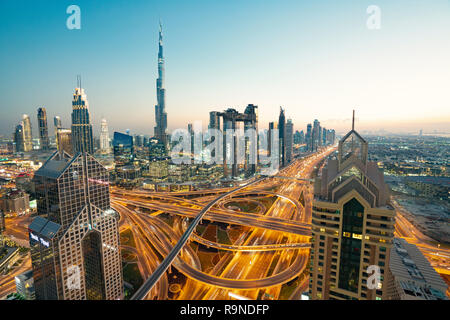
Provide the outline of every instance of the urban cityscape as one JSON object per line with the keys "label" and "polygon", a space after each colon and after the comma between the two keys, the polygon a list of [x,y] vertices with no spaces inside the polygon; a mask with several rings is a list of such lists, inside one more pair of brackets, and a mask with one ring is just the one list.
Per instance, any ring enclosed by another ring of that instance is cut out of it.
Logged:
{"label": "urban cityscape", "polygon": [[[102,98],[84,72],[74,73],[56,70],[72,82],[72,91],[58,92],[64,99],[56,108],[51,92],[40,97],[30,108],[11,107],[1,100],[0,111],[3,118],[16,120],[2,122],[0,134],[0,300],[448,300],[450,296],[450,123],[450,114],[441,114],[441,120],[449,126],[433,129],[418,126],[408,131],[396,131],[381,122],[375,129],[365,125],[369,119],[363,105],[351,105],[340,111],[340,122],[318,112],[317,116],[300,118],[302,108],[284,103],[272,104],[261,102],[258,96],[245,103],[228,104],[211,100],[207,109],[169,104],[173,101],[166,68],[172,68],[166,57],[175,28],[168,35],[163,17],[147,22],[152,29],[144,31],[154,51],[136,57],[152,56],[152,70],[140,70],[149,78],[145,101],[152,118],[141,119],[149,126],[124,129],[135,117],[127,105],[122,106],[119,121],[95,106]],[[63,32],[80,32],[89,26],[89,12],[84,17],[83,4],[62,12]],[[112,88],[113,98],[123,93]],[[448,95],[443,103],[450,111]],[[449,81],[448,69],[441,71]],[[430,105],[422,111],[433,113]],[[49,108],[41,97],[48,97]],[[362,18],[369,16],[364,7]],[[316,108],[306,107],[313,115]],[[122,118],[126,125],[118,126]]]}

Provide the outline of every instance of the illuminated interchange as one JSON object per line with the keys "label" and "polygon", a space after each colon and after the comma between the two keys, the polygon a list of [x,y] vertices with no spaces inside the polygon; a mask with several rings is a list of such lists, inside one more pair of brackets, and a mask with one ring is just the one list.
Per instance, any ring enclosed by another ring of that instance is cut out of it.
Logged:
{"label": "illuminated interchange", "polygon": [[33,140],[30,117],[26,115],[15,128],[13,140],[2,143],[0,169],[2,184],[0,226],[1,236],[0,299],[193,299],[197,300],[228,299],[356,299],[449,299],[450,249],[428,236],[410,220],[406,209],[392,199],[378,163],[370,160],[369,143],[355,130],[355,114],[351,130],[337,142],[334,130],[321,127],[318,120],[307,126],[306,133],[296,131],[281,107],[278,122],[271,122],[266,131],[258,128],[258,106],[249,104],[242,113],[233,108],[210,112],[208,129],[199,131],[195,122],[179,133],[167,134],[167,115],[165,108],[164,63],[162,28],[160,24],[159,38],[156,123],[152,137],[116,132],[110,144],[107,120],[102,119],[100,139],[94,139],[87,96],[79,78],[73,95],[71,128],[63,128],[59,116],[54,117],[54,139],[49,138],[46,108],[40,107],[38,112],[39,139]]}

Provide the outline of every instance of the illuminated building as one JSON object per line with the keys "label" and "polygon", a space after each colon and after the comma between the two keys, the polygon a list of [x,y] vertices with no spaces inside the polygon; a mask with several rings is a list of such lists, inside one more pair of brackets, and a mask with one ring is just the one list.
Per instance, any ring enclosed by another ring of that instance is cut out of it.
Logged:
{"label": "illuminated building", "polygon": [[447,284],[434,269],[416,246],[408,243],[403,239],[397,238],[393,240],[394,245],[390,253],[390,259],[386,277],[386,289],[387,299],[392,300],[448,300],[445,293],[447,289]]}
{"label": "illuminated building", "polygon": [[[395,212],[389,203],[389,189],[385,183],[383,174],[379,169],[376,162],[368,162],[368,144],[353,128],[339,141],[338,159],[329,159],[327,165],[321,170],[321,176],[316,178],[312,216],[312,236],[310,290],[312,299],[379,299],[384,298],[384,279],[389,263],[389,256],[392,245],[395,219]],[[367,268],[372,265],[378,266],[381,274],[381,279],[376,288],[368,288],[367,283],[368,275]]]}
{"label": "illuminated building", "polygon": [[90,121],[89,104],[84,90],[81,86],[81,80],[79,79],[78,87],[75,89],[75,93],[73,94],[72,109],[72,137],[73,151],[74,153],[81,152],[86,152],[90,154],[94,154],[94,145],[92,129],[92,125]]}
{"label": "illuminated building", "polygon": [[47,119],[46,108],[39,108],[38,111],[37,117],[38,121],[38,125],[40,142],[40,149],[43,150],[48,150],[49,148],[48,124]]}
{"label": "illuminated building", "polygon": [[15,277],[16,289],[17,293],[26,300],[35,300],[35,292],[34,285],[33,274],[32,270],[29,270]]}
{"label": "illuminated building", "polygon": [[150,160],[147,174],[151,181],[158,182],[166,181],[168,177],[169,158],[165,157],[163,157],[157,158],[155,157]]}
{"label": "illuminated building", "polygon": [[34,175],[36,187],[38,214],[28,227],[31,252],[31,259],[37,300],[96,300],[103,299],[110,300],[121,299],[123,295],[122,265],[119,244],[119,236],[118,215],[110,206],[109,184],[107,171],[95,158],[86,153],[78,153],[72,158],[66,154],[55,152]]}
{"label": "illuminated building", "polygon": [[16,213],[28,213],[30,209],[29,200],[29,196],[27,193],[20,190],[13,189],[13,190],[8,192],[3,198],[3,206],[2,208],[4,212],[9,214]]}
{"label": "illuminated building", "polygon": [[72,135],[72,131],[69,129],[58,128],[57,133],[57,147],[59,152],[63,152],[63,151],[71,155],[73,154]]}
{"label": "illuminated building", "polygon": [[23,117],[22,125],[23,129],[23,150],[24,152],[28,152],[33,150],[32,136],[32,132],[31,121],[29,117],[29,116],[24,114]]}

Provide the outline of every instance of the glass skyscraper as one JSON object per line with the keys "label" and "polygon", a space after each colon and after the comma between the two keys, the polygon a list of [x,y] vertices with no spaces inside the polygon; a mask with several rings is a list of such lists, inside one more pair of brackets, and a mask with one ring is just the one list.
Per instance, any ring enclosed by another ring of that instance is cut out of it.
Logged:
{"label": "glass skyscraper", "polygon": [[73,95],[72,108],[73,106],[72,117],[72,139],[73,149],[74,153],[81,152],[86,152],[90,154],[94,154],[94,148],[92,128],[90,121],[89,105],[88,102],[87,97],[83,88],[79,87],[75,88],[75,92]]}
{"label": "glass skyscraper", "polygon": [[48,127],[46,109],[44,108],[39,108],[38,111],[37,115],[39,132],[40,144],[40,149],[43,150],[48,150],[49,148],[49,144]]}
{"label": "glass skyscraper", "polygon": [[118,214],[110,206],[108,171],[93,157],[86,153],[77,153],[73,158],[63,152],[55,152],[35,174],[34,179],[38,204],[38,215],[29,226],[29,235],[32,263],[36,294],[36,299],[59,299],[70,300],[103,299],[123,299],[123,282],[119,240]]}
{"label": "glass skyscraper", "polygon": [[158,65],[158,77],[156,81],[157,105],[155,105],[155,117],[156,125],[154,128],[154,135],[166,148],[168,144],[167,123],[167,114],[165,111],[165,98],[164,77],[165,73],[164,72],[163,42],[162,35],[162,26],[160,23],[159,38]]}

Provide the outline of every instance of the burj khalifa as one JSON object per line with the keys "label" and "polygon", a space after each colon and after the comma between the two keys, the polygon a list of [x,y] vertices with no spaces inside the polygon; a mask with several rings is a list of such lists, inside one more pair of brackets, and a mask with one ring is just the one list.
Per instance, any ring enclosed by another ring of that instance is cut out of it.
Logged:
{"label": "burj khalifa", "polygon": [[154,136],[164,144],[166,149],[168,144],[167,123],[167,114],[165,111],[165,99],[164,76],[164,66],[163,49],[162,30],[162,26],[160,21],[159,38],[158,65],[158,77],[156,81],[157,99],[157,103],[155,106],[155,117],[156,125],[154,128]]}

